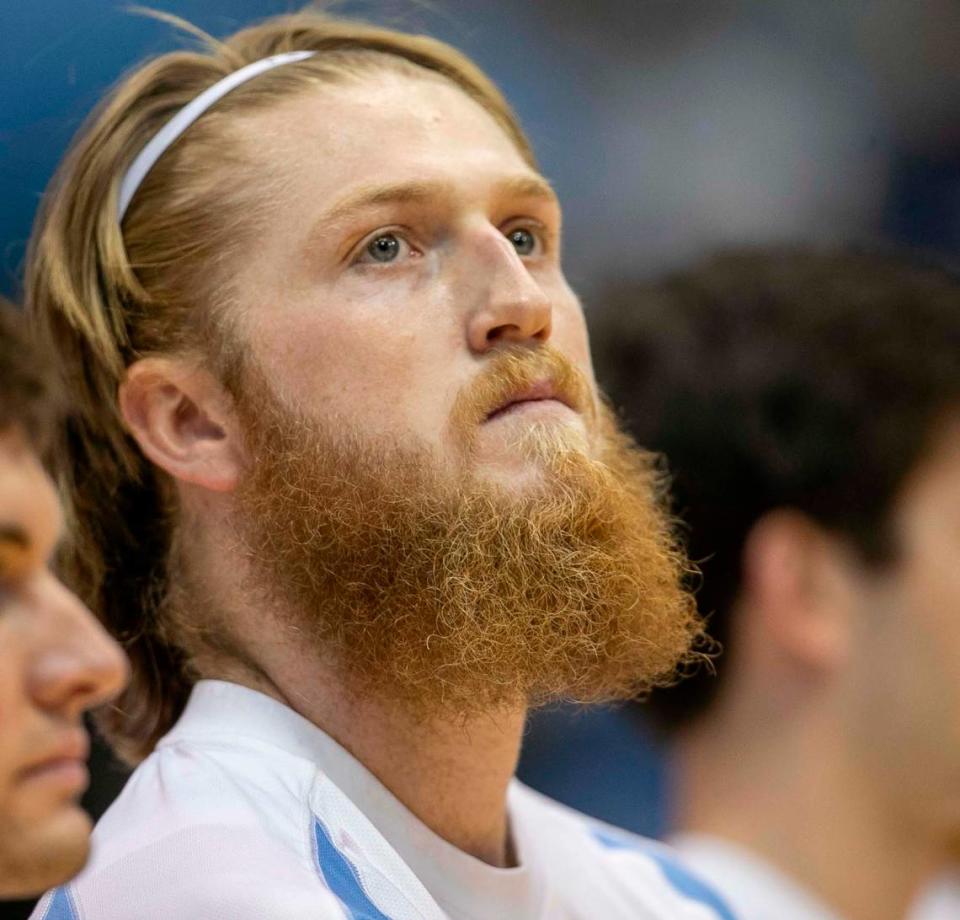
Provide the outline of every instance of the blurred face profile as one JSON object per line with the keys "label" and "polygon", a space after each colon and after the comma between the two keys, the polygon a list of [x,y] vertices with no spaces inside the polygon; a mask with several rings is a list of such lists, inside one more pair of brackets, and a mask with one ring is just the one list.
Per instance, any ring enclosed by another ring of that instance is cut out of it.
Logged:
{"label": "blurred face profile", "polygon": [[60,537],[62,522],[55,492],[26,438],[17,429],[0,432],[0,898],[27,896],[66,880],[81,868],[88,854],[90,821],[77,802],[88,781],[86,764],[89,742],[81,721],[84,711],[111,698],[126,681],[126,663],[120,648],[110,640],[87,610],[50,572],[47,563]]}

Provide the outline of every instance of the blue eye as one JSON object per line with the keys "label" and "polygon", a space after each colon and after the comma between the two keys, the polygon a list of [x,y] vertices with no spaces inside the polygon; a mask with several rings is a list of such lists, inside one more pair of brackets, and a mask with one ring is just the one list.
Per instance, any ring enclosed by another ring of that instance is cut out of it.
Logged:
{"label": "blue eye", "polygon": [[394,261],[400,252],[401,245],[400,241],[396,235],[387,233],[377,237],[367,245],[366,251],[373,260],[380,263],[388,263]]}
{"label": "blue eye", "polygon": [[524,228],[519,228],[509,232],[507,236],[517,252],[521,256],[527,256],[533,254],[537,246],[537,238],[532,232]]}

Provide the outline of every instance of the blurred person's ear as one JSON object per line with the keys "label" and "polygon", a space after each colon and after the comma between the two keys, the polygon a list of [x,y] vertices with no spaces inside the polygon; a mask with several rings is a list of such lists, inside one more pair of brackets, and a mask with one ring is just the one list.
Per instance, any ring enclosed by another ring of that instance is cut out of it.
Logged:
{"label": "blurred person's ear", "polygon": [[194,484],[211,491],[230,491],[235,488],[242,470],[243,452],[238,423],[229,394],[219,381],[209,371],[179,358],[149,357],[136,362],[129,367],[119,392],[120,409],[128,429],[148,459],[177,480]]}
{"label": "blurred person's ear", "polygon": [[757,640],[782,663],[813,677],[827,675],[843,665],[852,642],[852,618],[856,607],[851,565],[846,547],[805,515],[794,510],[780,509],[767,514],[758,520],[747,537],[743,554],[742,595],[747,604]]}

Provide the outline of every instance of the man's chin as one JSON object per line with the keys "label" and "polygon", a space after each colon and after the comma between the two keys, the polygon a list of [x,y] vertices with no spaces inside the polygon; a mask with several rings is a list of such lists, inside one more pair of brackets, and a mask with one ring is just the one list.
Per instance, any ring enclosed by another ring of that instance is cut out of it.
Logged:
{"label": "man's chin", "polygon": [[540,487],[555,479],[558,473],[572,460],[582,463],[593,458],[593,445],[585,428],[579,418],[558,423],[528,425],[503,434],[498,433],[496,438],[482,438],[475,442],[474,460],[479,480],[521,493],[531,488]]}
{"label": "man's chin", "polygon": [[550,488],[550,478],[544,464],[525,460],[508,459],[500,462],[491,462],[483,465],[477,475],[477,483],[487,491],[494,501],[498,495],[503,503],[509,504],[532,497]]}
{"label": "man's chin", "polygon": [[72,878],[83,868],[89,856],[91,824],[90,818],[79,805],[68,805],[43,821],[30,821],[28,827],[8,827],[6,822],[0,822],[0,899],[33,897]]}

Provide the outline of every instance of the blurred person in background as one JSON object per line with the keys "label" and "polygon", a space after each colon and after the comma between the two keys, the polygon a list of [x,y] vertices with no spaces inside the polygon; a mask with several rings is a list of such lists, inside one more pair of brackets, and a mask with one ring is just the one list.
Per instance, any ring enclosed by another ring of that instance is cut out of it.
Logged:
{"label": "blurred person in background", "polygon": [[0,900],[36,894],[73,876],[88,858],[91,825],[78,800],[87,784],[86,760],[89,742],[81,719],[86,711],[112,698],[122,688],[127,670],[122,652],[89,612],[53,575],[48,564],[62,533],[62,515],[53,485],[38,458],[53,433],[57,405],[44,380],[44,366],[29,343],[14,308],[0,302]]}
{"label": "blurred person in background", "polygon": [[715,675],[704,670],[675,688],[654,692],[646,708],[673,743],[675,842],[691,866],[716,885],[742,920],[900,920],[922,884],[943,867],[960,822],[960,283],[945,272],[893,256],[782,250],[724,254],[650,286],[625,285],[604,299],[605,321],[595,323],[594,344],[599,377],[639,441],[665,453],[675,486],[676,510],[689,528],[688,551],[703,569],[697,604],[725,649]]}
{"label": "blurred person in background", "polygon": [[80,878],[39,905],[41,918],[318,917],[729,920],[723,902],[656,844],[602,828],[512,782],[527,709],[548,699],[621,699],[672,677],[702,633],[651,457],[621,435],[597,396],[582,309],[560,268],[560,208],[504,98],[470,60],[438,41],[305,12],[264,21],[221,42],[156,58],[129,75],[80,133],[44,203],[27,260],[27,305],[36,326],[55,347],[78,402],[59,452],[71,513],[85,525],[66,546],[67,572],[133,658],[133,684],[100,723],[117,750],[138,769],[95,831],[96,856]]}

